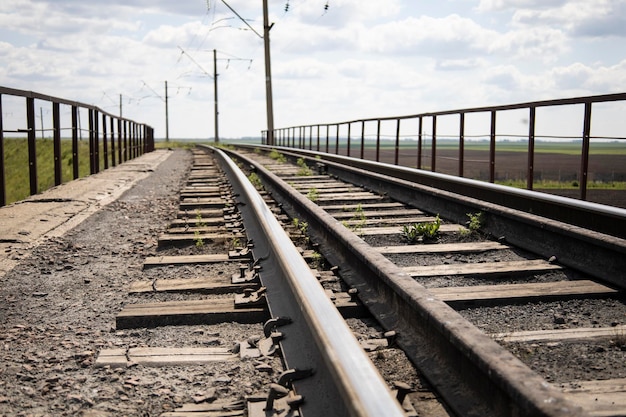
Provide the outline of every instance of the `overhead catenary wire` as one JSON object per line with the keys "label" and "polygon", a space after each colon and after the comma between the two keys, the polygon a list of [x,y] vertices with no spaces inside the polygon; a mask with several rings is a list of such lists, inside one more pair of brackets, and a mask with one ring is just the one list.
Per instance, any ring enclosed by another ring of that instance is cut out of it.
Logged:
{"label": "overhead catenary wire", "polygon": [[258,33],[250,24],[233,9],[225,0],[220,0],[247,26],[261,39],[263,39],[263,36]]}
{"label": "overhead catenary wire", "polygon": [[[178,47],[181,51],[181,58],[182,56],[182,55],[186,55],[202,72],[210,78],[213,79],[214,77],[201,66],[192,56],[185,52],[185,51],[182,47],[178,46]],[[180,56],[179,59],[180,61]]]}

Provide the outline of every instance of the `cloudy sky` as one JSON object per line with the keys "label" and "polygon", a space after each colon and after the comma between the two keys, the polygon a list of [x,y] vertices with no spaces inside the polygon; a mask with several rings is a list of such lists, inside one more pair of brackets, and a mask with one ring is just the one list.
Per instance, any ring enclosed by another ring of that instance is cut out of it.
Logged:
{"label": "cloudy sky", "polygon": [[[271,40],[275,128],[302,124],[327,123],[371,117],[413,114],[422,112],[626,91],[626,0],[270,0]],[[220,137],[258,136],[266,127],[263,41],[220,0],[1,0],[0,13],[0,85],[47,94],[96,105],[118,115],[121,94],[123,115],[154,126],[158,137],[165,137],[164,82],[168,82],[170,138],[207,138],[213,136],[213,50],[217,49]],[[226,0],[229,5],[256,31],[262,34],[262,0]],[[23,105],[3,97],[4,128],[17,124]],[[50,111],[42,105],[44,119]]]}

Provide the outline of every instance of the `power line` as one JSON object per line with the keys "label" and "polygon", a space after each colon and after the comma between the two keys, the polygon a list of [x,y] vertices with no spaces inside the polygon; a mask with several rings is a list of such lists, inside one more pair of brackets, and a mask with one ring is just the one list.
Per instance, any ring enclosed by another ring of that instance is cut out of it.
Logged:
{"label": "power line", "polygon": [[245,24],[261,39],[263,39],[263,36],[258,33],[252,26],[235,11],[225,0],[220,0]]}
{"label": "power line", "polygon": [[185,51],[182,47],[178,46],[178,47],[181,51],[181,56],[184,55],[185,55],[206,75],[212,79],[213,79],[213,76],[204,69],[192,56],[185,52]]}

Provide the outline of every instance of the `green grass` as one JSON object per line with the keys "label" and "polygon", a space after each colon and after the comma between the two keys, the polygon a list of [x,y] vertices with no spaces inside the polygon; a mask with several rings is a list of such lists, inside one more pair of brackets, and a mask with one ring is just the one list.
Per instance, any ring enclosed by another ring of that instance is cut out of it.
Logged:
{"label": "green grass", "polygon": [[196,144],[204,144],[211,145],[215,146],[216,144],[212,142],[210,143],[206,141],[198,140],[178,140],[164,141],[155,141],[155,149],[180,149],[178,148],[186,149],[190,149],[196,146]]}
{"label": "green grass", "polygon": [[[535,153],[548,153],[574,155],[580,155],[582,146],[581,141],[535,141]],[[626,155],[626,142],[599,142],[591,140],[590,155]],[[496,152],[528,152],[528,141],[518,141],[498,140],[496,143]],[[485,151],[489,151],[490,147],[489,141],[482,140],[478,141],[466,140],[464,146],[466,150]],[[459,148],[459,140],[437,139],[437,150],[454,150]],[[410,149],[415,149],[417,145],[417,140],[401,140],[399,143],[399,150]],[[395,148],[395,140],[381,140],[380,145],[381,150],[391,150]],[[376,140],[366,139],[364,144],[365,148],[370,150],[375,149]],[[429,140],[425,140],[422,145],[424,149],[431,149],[432,144]],[[352,149],[353,151],[360,146],[360,139],[352,141]],[[347,143],[344,139],[340,139],[340,148],[343,149]],[[334,146],[334,142],[330,143]]]}
{"label": "green grass", "polygon": [[[8,204],[24,199],[30,195],[30,186],[28,154],[28,143],[26,138],[4,138],[5,166],[6,203]],[[37,139],[36,144],[37,170],[37,192],[42,192],[54,186],[54,166],[53,141],[49,139]],[[66,139],[61,141],[61,153],[62,179],[63,183],[73,180],[73,161],[71,140]],[[90,175],[89,158],[89,141],[84,139],[79,142],[78,158],[79,162],[79,177]],[[104,169],[103,143],[100,143],[100,170]]]}
{"label": "green grass", "polygon": [[[569,189],[579,189],[581,185],[576,181],[569,181],[542,180],[538,181],[533,181],[533,189],[547,189],[556,190],[560,189],[564,190]],[[626,182],[620,181],[607,182],[595,181],[589,181],[587,185],[587,189],[620,190],[626,190]],[[497,184],[518,188],[526,189],[527,184],[525,180],[506,180],[504,181],[496,181]]]}

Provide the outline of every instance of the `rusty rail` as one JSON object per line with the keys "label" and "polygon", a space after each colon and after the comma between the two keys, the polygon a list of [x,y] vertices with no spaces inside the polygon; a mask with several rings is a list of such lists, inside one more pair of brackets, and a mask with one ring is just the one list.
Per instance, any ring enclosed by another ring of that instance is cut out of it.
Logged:
{"label": "rusty rail", "polygon": [[[437,141],[438,137],[437,122],[443,116],[458,116],[458,147],[459,151],[458,158],[457,176],[463,177],[466,169],[465,146],[468,139],[466,131],[466,115],[484,113],[489,116],[488,133],[478,135],[489,140],[489,182],[494,183],[496,178],[496,142],[499,137],[510,137],[515,135],[497,134],[497,117],[501,112],[513,110],[527,110],[528,132],[522,139],[526,139],[528,144],[526,158],[526,188],[532,191],[534,182],[535,156],[536,139],[542,137],[536,133],[537,111],[542,108],[577,105],[584,105],[580,136],[563,138],[581,140],[579,174],[580,200],[586,200],[589,172],[589,154],[591,140],[601,138],[626,142],[624,133],[618,137],[595,137],[591,135],[592,104],[612,102],[626,102],[626,93],[612,94],[540,101],[493,106],[441,111],[402,116],[362,119],[336,123],[307,125],[287,127],[274,130],[274,143],[267,143],[268,136],[267,131],[262,131],[262,140],[263,144],[291,147],[340,154],[340,142],[345,156],[351,156],[355,139],[359,142],[356,147],[360,153],[358,157],[365,160],[365,147],[366,137],[375,138],[375,155],[372,159],[381,162],[381,123],[386,122],[395,122],[393,161],[387,161],[398,165],[400,157],[401,126],[408,121],[417,121],[418,131],[416,138],[416,159],[414,167],[421,169],[427,164],[431,172],[437,172]],[[430,144],[430,161],[426,160],[425,147]],[[359,137],[354,138],[353,131],[360,129]],[[426,126],[430,126],[430,134],[424,131]],[[426,143],[429,138],[431,143]]]}
{"label": "rusty rail", "polygon": [[[37,150],[35,100],[49,102],[52,106],[52,133],[54,160],[54,186],[63,183],[62,172],[61,139],[61,118],[60,105],[71,106],[71,128],[73,179],[79,178],[79,153],[78,149],[79,134],[84,131],[88,131],[90,174],[94,174],[104,169],[137,157],[143,154],[154,150],[154,130],[150,126],[108,113],[95,106],[29,91],[21,90],[0,86],[0,207],[6,205],[6,178],[4,146],[4,133],[27,134],[30,195],[38,193]],[[3,95],[25,98],[26,109],[25,126],[14,130],[5,130],[3,120],[2,99]],[[86,109],[88,113],[88,128],[83,130],[80,126],[79,109]],[[102,149],[103,155],[103,167],[100,166]]]}

